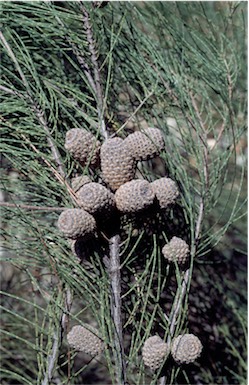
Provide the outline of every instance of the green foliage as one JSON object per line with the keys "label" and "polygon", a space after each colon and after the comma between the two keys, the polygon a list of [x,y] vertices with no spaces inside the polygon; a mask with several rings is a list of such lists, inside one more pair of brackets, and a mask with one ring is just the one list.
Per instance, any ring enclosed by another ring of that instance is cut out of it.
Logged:
{"label": "green foliage", "polygon": [[[149,218],[123,218],[122,241],[120,248],[122,284],[123,329],[128,381],[134,384],[157,384],[161,372],[152,374],[144,367],[141,357],[141,349],[146,338],[156,333],[167,339],[174,311],[174,301],[182,291],[184,273],[165,264],[161,254],[161,247],[172,235],[183,236],[191,246],[191,260],[186,292],[174,332],[195,331],[204,342],[204,359],[188,368],[180,368],[171,362],[166,363],[165,384],[222,383],[245,384],[246,360],[246,332],[245,289],[240,287],[246,275],[243,255],[246,243],[245,226],[245,170],[244,149],[246,117],[246,59],[245,46],[246,4],[241,2],[110,2],[102,7],[96,2],[1,2],[2,29],[0,39],[2,47],[1,75],[2,195],[2,270],[4,275],[2,285],[2,320],[1,375],[3,384],[47,384],[51,361],[55,363],[52,369],[54,381],[73,384],[86,383],[115,383],[115,369],[113,363],[116,349],[110,303],[110,280],[104,261],[108,248],[105,234],[99,234],[99,242],[86,244],[83,262],[78,261],[66,240],[61,237],[56,226],[59,213],[66,207],[75,207],[69,180],[78,173],[88,174],[97,182],[101,174],[76,163],[63,148],[66,131],[74,127],[84,127],[103,142],[103,120],[109,135],[125,137],[134,130],[150,126],[160,127],[166,137],[166,150],[159,160],[140,163],[139,171],[149,182],[165,174],[176,180],[181,191],[181,198],[175,207],[162,215],[148,212]],[[67,346],[62,321],[65,313],[73,324],[94,323],[100,330],[108,349],[96,362],[83,355],[76,356]],[[217,298],[227,292],[222,308],[215,316],[205,319],[205,310],[215,308]],[[221,326],[214,322],[216,339],[208,351],[209,336],[215,332],[207,324],[220,316],[222,320]],[[231,283],[229,263],[239,270],[237,280]],[[210,357],[218,345],[222,359],[214,364]],[[212,279],[217,267],[225,280]],[[96,72],[99,68],[101,90],[96,87]],[[73,308],[68,307],[70,293],[74,295]],[[242,262],[241,267],[233,260],[238,256]],[[197,309],[197,320],[193,321],[193,309]],[[206,297],[203,302],[201,287],[205,288]],[[96,369],[96,378],[91,373],[91,367]],[[199,288],[193,295],[190,287]]]}

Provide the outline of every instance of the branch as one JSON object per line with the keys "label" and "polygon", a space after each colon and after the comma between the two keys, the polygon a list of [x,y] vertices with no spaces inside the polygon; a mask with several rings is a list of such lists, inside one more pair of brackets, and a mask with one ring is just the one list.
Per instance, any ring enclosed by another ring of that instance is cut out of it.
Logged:
{"label": "branch", "polygon": [[50,384],[53,377],[54,370],[55,370],[58,358],[59,351],[60,345],[60,339],[57,333],[55,332],[54,331],[53,340],[53,345],[51,354],[49,355],[48,356],[47,361],[48,359],[48,364],[47,371],[41,383],[41,385],[48,385]]}
{"label": "branch", "polygon": [[[114,341],[115,345],[115,351],[116,355],[115,359],[116,363],[116,376],[117,384],[121,385],[126,383],[126,367],[124,357],[124,349],[121,314],[121,285],[120,283],[121,279],[119,250],[120,246],[120,237],[118,234],[109,239],[109,259],[107,256],[104,262],[110,277],[111,289],[111,311],[113,319],[115,331]],[[100,77],[100,72],[98,64],[98,59],[96,49],[96,43],[92,32],[92,28],[89,15],[83,4],[81,3],[80,7],[83,14],[83,21],[90,52],[91,56],[91,62],[93,67],[94,81],[96,92],[98,116],[100,124],[100,133],[104,139],[108,139],[109,135],[105,123],[103,115],[104,113],[104,106],[102,88]]]}
{"label": "branch", "polygon": [[184,275],[181,286],[178,290],[176,294],[175,301],[172,310],[171,315],[169,318],[169,322],[168,320],[170,327],[168,336],[167,340],[167,343],[170,343],[173,336],[175,332],[175,330],[177,323],[177,319],[180,312],[183,300],[185,296],[189,280],[191,278],[190,273],[190,269],[187,269],[184,274]]}
{"label": "branch", "polygon": [[65,207],[58,207],[40,206],[36,206],[21,204],[5,202],[0,202],[0,206],[4,207],[17,208],[30,210],[47,211],[63,211],[67,208]]}
{"label": "branch", "polygon": [[21,135],[23,138],[36,153],[39,154],[39,155],[43,161],[48,167],[52,172],[53,174],[62,185],[65,186],[70,196],[75,203],[78,204],[76,196],[74,192],[67,181],[63,178],[59,172],[51,165],[43,155],[36,147],[33,143],[31,143],[25,135],[21,134]]}
{"label": "branch", "polygon": [[2,85],[0,85],[0,90],[1,90],[9,94],[14,95],[19,97],[23,97],[23,95],[16,91]]}
{"label": "branch", "polygon": [[[208,192],[209,180],[208,155],[208,149],[206,137],[206,131],[205,126],[203,121],[198,107],[194,97],[192,93],[190,93],[190,96],[195,113],[202,131],[205,135],[204,138],[196,129],[194,123],[190,116],[186,116],[188,121],[194,129],[196,133],[199,137],[203,145],[203,161],[204,187],[204,193],[200,197],[200,202],[198,215],[195,226],[194,241],[191,248],[191,256],[193,259],[196,253],[198,242],[201,230],[202,223],[204,215],[204,211],[205,193]],[[176,294],[175,299],[168,322],[169,324],[169,333],[167,338],[167,342],[170,343],[172,338],[174,335],[179,316],[181,312],[182,305],[185,298],[186,294],[189,289],[192,275],[192,267],[186,270],[182,279],[181,285],[178,289]],[[164,80],[158,70],[153,66],[159,76],[172,99],[176,102],[177,106],[182,110],[182,108],[177,97],[170,88],[168,84]],[[165,377],[162,377],[162,384],[166,383],[165,382]]]}
{"label": "branch", "polygon": [[154,91],[151,91],[142,101],[132,114],[131,114],[124,124],[115,132],[116,133],[111,136],[114,136],[115,135],[124,129],[128,123],[137,113],[148,99],[153,95]]}
{"label": "branch", "polygon": [[44,112],[36,102],[29,96],[33,111],[34,111],[40,123],[47,135],[47,141],[49,146],[51,150],[52,155],[56,164],[57,164],[58,171],[63,178],[67,177],[66,176],[66,173],[65,173],[63,164],[57,146],[55,145],[52,137],[47,123],[44,117]]}
{"label": "branch", "polygon": [[100,124],[100,131],[102,136],[106,139],[108,138],[108,134],[105,123],[104,118],[104,108],[102,88],[100,76],[100,72],[98,64],[98,60],[96,48],[96,43],[92,32],[92,28],[89,15],[86,9],[81,2],[80,7],[83,14],[83,23],[86,31],[86,35],[89,46],[89,50],[91,55],[91,61],[93,66],[94,80],[96,92],[98,117]]}
{"label": "branch", "polygon": [[25,76],[14,54],[14,53],[6,40],[2,32],[0,30],[0,40],[1,40],[3,45],[8,53],[10,57],[14,63],[17,71],[19,74],[22,81],[24,85],[27,90],[29,89],[29,85]]}
{"label": "branch", "polygon": [[[71,47],[73,52],[75,55],[83,71],[89,82],[90,86],[91,86],[93,91],[96,93],[96,87],[92,76],[88,65],[85,60],[83,55],[80,53],[78,48],[76,45],[68,35],[66,35],[66,39]],[[66,26],[58,16],[56,16],[56,19],[62,27],[66,30]]]}
{"label": "branch", "polygon": [[199,123],[203,133],[205,134],[205,135],[204,139],[203,136],[199,133],[197,133],[197,134],[201,140],[204,146],[203,160],[203,164],[204,168],[203,168],[205,184],[204,189],[205,187],[205,191],[208,191],[209,185],[209,180],[208,161],[208,152],[206,129],[200,113],[197,104],[193,95],[191,91],[190,94],[190,96],[194,110],[198,119]]}
{"label": "branch", "polygon": [[[191,267],[185,271],[183,278],[181,286],[177,289],[176,297],[174,303],[168,323],[169,323],[169,332],[167,342],[170,343],[175,331],[177,323],[177,320],[179,316],[184,298],[189,288],[191,280]],[[201,198],[198,217],[196,222],[195,231],[195,235],[194,244],[192,245],[191,254],[193,259],[195,255],[197,250],[198,241],[201,229],[201,226],[204,214],[204,198]]]}
{"label": "branch", "polygon": [[121,288],[120,259],[119,255],[120,241],[120,235],[115,235],[110,239],[109,244],[109,269],[108,269],[111,282],[112,291],[111,300],[112,315],[114,323],[115,329],[115,336],[114,343],[115,341],[116,359],[116,370],[117,384],[122,385],[126,383],[126,373],[124,355],[124,349],[122,329],[121,310]]}
{"label": "branch", "polygon": [[[72,50],[76,57],[84,73],[87,78],[92,89],[95,94],[97,101],[97,109],[101,135],[106,139],[108,138],[108,134],[103,116],[104,112],[103,103],[103,96],[101,83],[100,76],[100,71],[98,66],[98,62],[97,55],[95,48],[95,41],[92,32],[89,15],[87,11],[83,5],[80,6],[83,16],[83,21],[86,32],[87,39],[89,46],[89,50],[91,54],[91,60],[93,67],[94,74],[92,75],[89,67],[84,57],[84,54],[82,54],[77,46],[68,35],[66,38],[72,49]],[[64,24],[57,15],[56,18],[60,25],[65,29],[66,29]]]}

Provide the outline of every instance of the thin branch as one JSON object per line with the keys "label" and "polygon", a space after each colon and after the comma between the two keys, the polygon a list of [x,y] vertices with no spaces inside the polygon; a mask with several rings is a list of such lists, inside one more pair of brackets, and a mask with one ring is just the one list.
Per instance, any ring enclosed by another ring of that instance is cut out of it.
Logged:
{"label": "thin branch", "polygon": [[227,71],[227,78],[228,90],[229,102],[231,103],[233,91],[233,84],[232,79],[230,73],[229,67],[228,66],[227,61],[225,58],[224,61],[225,67]]}
{"label": "thin branch", "polygon": [[58,207],[40,206],[36,206],[21,204],[5,202],[0,202],[0,206],[4,207],[17,208],[29,210],[46,211],[63,211],[67,208],[65,207]]}
{"label": "thin branch", "polygon": [[91,56],[91,61],[93,66],[94,80],[96,90],[97,104],[98,116],[100,124],[100,131],[102,136],[106,139],[108,138],[108,132],[105,124],[104,117],[104,105],[103,101],[104,101],[100,76],[100,72],[98,64],[98,58],[96,48],[96,43],[92,32],[92,28],[89,14],[83,4],[81,2],[80,8],[83,14],[83,21],[86,33],[87,40],[89,45],[89,49]]}
{"label": "thin branch", "polygon": [[154,91],[151,91],[142,101],[132,114],[131,114],[124,124],[110,137],[112,137],[124,129],[128,123],[137,113],[149,98],[153,95]]}
{"label": "thin branch", "polygon": [[[97,102],[97,106],[98,116],[100,124],[100,131],[105,140],[108,138],[108,134],[103,116],[104,114],[102,89],[100,77],[100,73],[98,65],[97,54],[95,48],[95,41],[93,37],[90,21],[89,15],[84,6],[82,4],[81,9],[83,13],[83,21],[86,32],[88,44],[89,44],[89,50],[91,54],[91,61],[93,66],[94,76],[92,76],[90,69],[83,55],[79,49],[69,36],[65,36],[68,42],[72,48],[72,50],[76,57],[92,89],[96,96]],[[57,15],[56,18],[60,25],[65,29],[66,29],[65,25]]]}
{"label": "thin branch", "polygon": [[160,378],[158,382],[158,385],[166,385],[166,377],[164,376]]}
{"label": "thin branch", "polygon": [[48,359],[48,364],[47,371],[41,383],[41,385],[48,385],[50,384],[53,377],[54,370],[55,370],[58,358],[59,351],[60,345],[60,339],[56,331],[54,331],[53,338],[53,345],[51,354],[49,355],[48,356],[47,361]]}
{"label": "thin branch", "polygon": [[64,331],[68,331],[69,321],[69,316],[73,300],[73,290],[72,292],[69,286],[67,286],[65,292],[65,311],[63,312],[61,320],[62,332]]}
{"label": "thin branch", "polygon": [[[71,289],[68,287],[65,292],[65,305],[66,311],[62,313],[61,320],[61,334],[63,334],[63,330],[67,330],[69,319],[69,315],[70,309],[72,305],[73,298]],[[42,159],[52,171],[57,178],[61,184],[66,185],[69,194],[73,200],[73,201],[77,203],[77,199],[74,192],[69,185],[61,176],[53,166],[42,156]],[[22,134],[23,137],[29,144],[34,151],[39,154],[39,152],[35,146],[23,135]],[[53,349],[57,349],[57,343],[55,340],[54,343]],[[57,357],[54,353],[51,357]]]}
{"label": "thin branch", "polygon": [[200,114],[199,109],[197,105],[196,101],[191,91],[190,93],[191,101],[195,112],[199,122],[201,128],[203,133],[205,134],[205,135],[204,139],[203,136],[199,133],[197,133],[197,134],[201,140],[204,146],[203,147],[203,169],[204,175],[205,185],[204,187],[205,191],[208,191],[209,185],[209,179],[208,160],[208,147],[207,142],[206,129],[203,121]]}
{"label": "thin branch", "polygon": [[[182,281],[181,285],[178,289],[175,299],[174,303],[169,320],[169,333],[167,338],[167,342],[170,343],[173,336],[175,332],[176,327],[178,318],[181,311],[183,301],[188,290],[190,285],[191,279],[191,267],[185,271]],[[194,242],[192,246],[191,255],[193,259],[197,251],[198,240],[200,235],[201,229],[201,225],[203,220],[204,212],[204,201],[202,197],[201,199],[198,217],[196,222],[195,231],[195,237]]]}
{"label": "thin branch", "polygon": [[[73,52],[75,55],[77,59],[79,64],[88,80],[90,85],[91,86],[93,91],[96,93],[96,87],[92,76],[88,65],[85,60],[83,55],[80,52],[78,48],[75,43],[74,43],[70,37],[71,36],[66,35],[66,39],[71,47]],[[66,32],[66,26],[58,16],[56,16],[56,19],[59,23],[64,29]]]}
{"label": "thin branch", "polygon": [[25,76],[11,48],[5,38],[2,32],[0,30],[0,40],[2,41],[3,45],[8,53],[10,57],[14,63],[17,70],[25,87],[28,91],[29,87],[29,85]]}
{"label": "thin branch", "polygon": [[213,147],[212,148],[213,151],[214,149],[217,145],[221,139],[223,134],[226,127],[226,120],[224,120],[220,129],[215,143]]}
{"label": "thin branch", "polygon": [[31,143],[25,135],[21,134],[21,135],[33,150],[40,156],[43,161],[48,167],[52,172],[53,174],[62,185],[65,186],[70,196],[74,202],[78,205],[77,197],[69,184],[61,175],[47,160],[40,152],[33,143]]}
{"label": "thin branch", "polygon": [[47,135],[47,138],[48,144],[50,148],[55,161],[57,163],[60,174],[65,177],[65,172],[60,157],[59,152],[55,145],[54,144],[47,124],[44,118],[44,114],[42,110],[38,107],[32,98],[27,94],[21,94],[18,92],[4,86],[0,85],[0,89],[7,93],[14,95],[22,99],[24,99],[22,98],[28,99],[32,106],[32,108],[36,115],[39,121]]}
{"label": "thin branch", "polygon": [[89,46],[89,50],[91,54],[91,60],[93,67],[94,74],[94,78],[96,89],[98,105],[101,112],[102,114],[103,104],[103,100],[102,89],[98,64],[98,60],[97,53],[95,49],[95,44],[96,46],[95,40],[93,36],[91,23],[90,21],[90,17],[86,9],[83,5],[80,5],[80,8],[83,14],[83,21],[86,32],[87,39]]}
{"label": "thin branch", "polygon": [[[233,90],[233,86],[232,79],[230,73],[230,71],[226,60],[224,57],[224,64],[227,71],[227,76],[228,94],[229,102],[230,106],[232,102]],[[223,134],[226,127],[226,121],[225,119],[221,127],[221,128],[217,137],[215,146],[213,148],[217,145],[222,137]],[[231,114],[231,110],[228,106],[228,114],[229,112],[231,116],[232,115],[234,114]]]}
{"label": "thin branch", "polygon": [[[191,100],[195,113],[200,125],[201,130],[205,134],[204,138],[196,129],[194,123],[189,115],[187,118],[189,122],[199,137],[203,145],[203,161],[204,187],[204,191],[200,198],[200,202],[198,215],[195,226],[194,241],[191,247],[191,255],[192,259],[196,255],[197,247],[201,231],[202,224],[204,215],[204,208],[205,196],[208,191],[209,181],[208,154],[208,149],[206,137],[206,131],[205,126],[200,114],[198,106],[192,93],[190,93]],[[182,279],[181,285],[178,289],[176,294],[174,303],[171,312],[169,319],[169,333],[167,338],[167,342],[170,343],[175,331],[178,321],[179,316],[181,312],[183,302],[189,289],[192,275],[192,269],[191,267],[186,270]],[[169,93],[169,94],[176,103],[180,109],[182,109],[178,99],[176,95],[172,91],[169,86],[159,74],[160,77]]]}
{"label": "thin branch", "polygon": [[196,223],[195,232],[195,246],[196,248],[197,244],[201,230],[201,226],[204,214],[204,198],[201,198],[199,208],[199,212]]}
{"label": "thin branch", "polygon": [[[160,73],[157,68],[154,64],[150,64],[158,75],[164,86],[167,90],[169,95],[176,104],[178,108],[182,111],[184,110],[179,102],[178,98],[174,93],[172,89],[171,89],[169,85],[164,79]],[[186,118],[188,122],[196,133],[198,134],[194,123],[190,116],[186,116]],[[208,147],[206,140],[204,140],[202,136],[199,136],[199,138],[205,148],[209,148]],[[200,123],[202,124],[204,128],[204,126],[203,122]],[[185,117],[185,114],[184,115]]]}
{"label": "thin branch", "polygon": [[[120,243],[120,237],[118,234],[109,239],[109,259],[107,256],[104,262],[110,277],[111,291],[111,309],[115,330],[114,340],[116,357],[115,356],[116,366],[116,376],[117,384],[121,385],[126,383],[126,366],[124,356],[123,329],[122,325],[121,314],[121,270],[119,253]],[[102,88],[98,63],[98,59],[96,49],[96,43],[92,32],[92,28],[89,14],[82,3],[80,7],[83,14],[83,21],[90,52],[94,76],[94,81],[96,89],[97,104],[98,116],[100,124],[100,133],[104,139],[108,139],[109,135],[108,131],[107,131],[104,119],[104,106]]]}
{"label": "thin branch", "polygon": [[120,241],[120,235],[115,235],[110,239],[109,244],[109,273],[111,282],[112,292],[111,302],[112,304],[112,315],[114,323],[115,329],[115,336],[116,364],[116,368],[117,384],[122,385],[126,383],[126,375],[124,355],[124,349],[122,328],[121,311],[121,286],[120,259],[119,255]]}
{"label": "thin branch", "polygon": [[177,323],[177,319],[179,314],[181,310],[182,303],[185,296],[189,280],[191,278],[190,273],[190,269],[187,269],[184,274],[184,276],[182,280],[182,283],[176,294],[175,300],[174,303],[172,310],[171,315],[169,318],[169,328],[170,326],[169,333],[167,339],[167,343],[170,343],[172,338],[174,334]]}
{"label": "thin branch", "polygon": [[30,97],[29,98],[32,105],[32,108],[36,115],[40,123],[47,135],[47,141],[52,153],[54,160],[55,161],[57,165],[58,171],[63,178],[65,178],[66,174],[64,168],[61,158],[60,154],[57,147],[54,143],[54,141],[52,137],[47,123],[44,117],[44,113],[34,100]]}
{"label": "thin branch", "polygon": [[0,90],[1,90],[9,94],[14,95],[19,97],[23,97],[23,95],[16,91],[2,85],[0,85]]}

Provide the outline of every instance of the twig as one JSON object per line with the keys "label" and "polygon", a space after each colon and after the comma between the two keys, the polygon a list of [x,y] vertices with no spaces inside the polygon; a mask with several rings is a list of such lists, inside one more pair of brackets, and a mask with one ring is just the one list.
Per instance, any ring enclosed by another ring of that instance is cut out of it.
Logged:
{"label": "twig", "polygon": [[128,123],[137,113],[149,98],[153,95],[154,91],[151,91],[142,101],[132,114],[131,114],[124,124],[115,132],[116,133],[111,136],[114,136],[115,135],[124,129]]}
{"label": "twig", "polygon": [[115,235],[110,239],[109,244],[109,273],[111,282],[112,292],[111,302],[112,304],[112,315],[114,323],[115,329],[115,337],[116,361],[116,370],[117,384],[122,385],[126,383],[126,375],[124,355],[124,350],[122,329],[121,310],[121,288],[120,259],[119,255],[120,241],[120,235]]}
{"label": "twig", "polygon": [[208,162],[208,151],[207,140],[206,129],[200,114],[199,109],[196,102],[192,92],[190,92],[190,96],[194,110],[198,119],[199,123],[203,133],[205,134],[205,135],[204,139],[203,137],[199,132],[198,135],[202,142],[204,146],[203,149],[203,169],[204,175],[205,185],[204,187],[205,191],[208,191],[209,185],[209,181]]}
{"label": "twig", "polygon": [[199,210],[198,218],[197,218],[195,230],[195,242],[194,244],[196,250],[197,247],[197,244],[201,230],[201,226],[204,214],[204,197],[202,197],[200,201]]}
{"label": "twig", "polygon": [[225,67],[227,71],[227,76],[228,92],[229,100],[231,103],[233,91],[233,84],[230,72],[227,61],[225,58],[224,61]]}
{"label": "twig", "polygon": [[73,300],[73,293],[70,288],[69,286],[68,286],[65,291],[65,310],[62,316],[61,323],[63,331],[67,331],[69,322],[69,316]]}
{"label": "twig", "polygon": [[16,91],[2,85],[0,85],[0,90],[1,90],[9,94],[18,96],[19,97],[23,97],[23,95]]}
{"label": "twig", "polygon": [[170,343],[175,331],[178,316],[180,312],[182,303],[187,289],[188,283],[190,276],[190,269],[187,269],[184,274],[184,275],[181,286],[177,291],[174,303],[172,310],[171,315],[169,318],[169,333],[167,339],[167,343]]}
{"label": "twig", "polygon": [[[232,79],[230,73],[230,71],[226,60],[224,57],[224,64],[227,71],[227,76],[228,92],[229,104],[231,104],[232,103],[233,87]],[[217,137],[215,146],[213,148],[217,145],[221,138],[224,132],[226,125],[226,121],[225,119],[221,127],[221,128]],[[232,116],[230,108],[228,106],[228,111]]]}
{"label": "twig", "polygon": [[66,178],[66,174],[64,168],[57,146],[55,146],[54,142],[49,130],[48,125],[44,117],[44,113],[34,100],[30,97],[29,98],[32,105],[32,108],[36,115],[47,136],[47,141],[52,153],[54,160],[55,161],[57,165],[58,171],[63,178]]}
{"label": "twig", "polygon": [[[89,50],[91,54],[91,60],[93,67],[93,77],[89,67],[84,57],[84,54],[81,53],[79,49],[69,36],[65,36],[72,49],[85,75],[86,76],[91,87],[96,96],[97,104],[98,117],[100,125],[100,131],[102,136],[106,139],[108,138],[108,134],[103,116],[104,114],[102,89],[100,77],[100,73],[98,65],[97,54],[95,48],[95,41],[93,37],[90,21],[90,18],[88,13],[83,5],[81,5],[81,10],[83,14],[83,21],[86,32],[87,39],[89,46]],[[57,15],[56,18],[60,25],[65,29],[65,25]]]}
{"label": "twig", "polygon": [[53,340],[53,344],[52,351],[50,355],[49,354],[47,360],[48,362],[47,371],[41,383],[41,385],[49,385],[51,382],[56,365],[58,357],[59,350],[60,344],[60,339],[57,333],[55,332],[54,331]]}
{"label": "twig", "polygon": [[212,148],[213,151],[214,149],[217,145],[221,139],[223,134],[226,127],[226,121],[225,119],[219,131],[215,144]]}
{"label": "twig", "polygon": [[[165,88],[166,89],[167,89],[169,95],[176,104],[178,108],[182,111],[183,111],[183,109],[177,97],[172,90],[167,82],[165,81],[155,65],[151,64],[154,70],[155,70],[163,84]],[[195,132],[198,134],[194,123],[190,116],[186,116],[186,118],[189,123]],[[199,136],[199,138],[205,148],[208,148],[206,141],[204,140],[202,136]],[[204,125],[202,121],[203,127]]]}
{"label": "twig", "polygon": [[62,211],[66,209],[66,207],[58,207],[40,206],[36,206],[21,204],[5,202],[0,202],[0,206],[4,207],[17,208],[25,209],[30,210],[47,211]]}
{"label": "twig", "polygon": [[[176,296],[169,320],[169,332],[167,342],[170,343],[171,339],[174,335],[180,310],[191,280],[191,267],[185,271],[182,281],[182,283],[177,292]],[[195,256],[197,248],[199,238],[201,230],[201,226],[204,214],[204,199],[202,196],[199,208],[199,212],[195,228],[195,237],[194,242],[191,249],[191,254],[192,258]]]}
{"label": "twig", "polygon": [[160,378],[158,384],[159,385],[166,385],[166,377],[164,376]]}
{"label": "twig", "polygon": [[104,117],[104,106],[103,99],[104,101],[102,90],[102,86],[100,76],[100,72],[98,64],[98,59],[96,49],[96,43],[93,35],[91,26],[90,17],[86,9],[81,2],[80,8],[83,14],[83,21],[86,32],[86,35],[89,46],[89,50],[91,55],[91,61],[93,66],[94,80],[96,92],[98,117],[100,124],[100,131],[102,136],[106,139],[108,138],[108,132],[105,124]]}
{"label": "twig", "polygon": [[[203,145],[203,167],[204,181],[205,185],[203,194],[201,195],[200,200],[199,211],[195,226],[194,242],[191,246],[191,256],[193,259],[196,253],[204,214],[204,210],[205,194],[208,190],[209,182],[208,155],[208,149],[206,137],[206,132],[205,126],[200,114],[199,110],[193,95],[190,93],[192,104],[200,125],[202,131],[205,135],[204,138],[196,129],[194,123],[189,115],[187,118],[192,127],[194,128],[200,139]],[[191,267],[186,270],[182,279],[182,282],[178,289],[176,294],[174,303],[168,321],[169,327],[169,331],[167,339],[167,343],[171,344],[171,340],[174,335],[182,305],[190,286],[192,271]],[[176,103],[180,109],[182,109],[178,99],[176,95],[172,91],[169,86],[159,74],[162,81],[169,93],[169,94]],[[160,380],[160,385],[164,385],[166,381],[166,377],[164,375]]]}
{"label": "twig", "polygon": [[[107,256],[104,261],[107,271],[109,272],[111,288],[111,309],[115,331],[114,341],[115,347],[116,375],[117,385],[121,385],[126,383],[126,366],[124,356],[124,350],[122,326],[121,313],[121,283],[120,285],[121,278],[119,250],[120,246],[120,236],[117,234],[109,240],[109,259]],[[81,3],[80,7],[83,14],[83,21],[90,52],[92,65],[93,67],[94,81],[96,92],[98,116],[100,125],[100,133],[104,139],[108,139],[109,135],[104,119],[104,108],[102,88],[98,63],[98,59],[96,49],[96,43],[92,31],[90,17],[84,5]]]}
{"label": "twig", "polygon": [[[75,43],[73,43],[72,39],[67,35],[66,34],[66,38],[69,44],[72,48],[72,50],[76,57],[83,71],[89,82],[90,86],[91,86],[93,91],[96,93],[96,87],[92,76],[88,65],[85,60],[83,55],[80,53],[78,48]],[[66,30],[66,26],[58,16],[56,16],[56,19],[62,27]]]}
{"label": "twig", "polygon": [[0,40],[2,41],[3,45],[8,53],[10,57],[14,63],[16,68],[27,91],[28,89],[29,91],[29,85],[25,76],[14,54],[14,53],[6,40],[2,32],[0,30]]}
{"label": "twig", "polygon": [[25,135],[21,134],[21,135],[34,151],[40,156],[43,161],[49,168],[60,183],[64,186],[66,186],[67,190],[73,201],[77,204],[77,199],[75,194],[69,184],[61,175],[47,160],[40,152],[33,143],[31,143]]}

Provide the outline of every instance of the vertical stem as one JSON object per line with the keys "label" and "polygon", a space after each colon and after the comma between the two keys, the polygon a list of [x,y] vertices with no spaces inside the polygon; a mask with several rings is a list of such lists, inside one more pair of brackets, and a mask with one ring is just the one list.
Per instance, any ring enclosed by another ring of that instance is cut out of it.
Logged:
{"label": "vertical stem", "polygon": [[121,284],[120,261],[119,253],[120,243],[120,235],[114,235],[109,242],[109,271],[112,291],[111,296],[111,300],[112,314],[115,330],[115,341],[116,358],[115,356],[116,364],[116,375],[117,385],[124,385],[126,381],[124,353],[124,349],[122,328],[121,309]]}
{"label": "vertical stem", "polygon": [[164,376],[160,378],[158,384],[159,385],[166,385],[166,377]]}
{"label": "vertical stem", "polygon": [[170,327],[168,337],[166,342],[170,344],[173,335],[174,335],[177,319],[179,315],[181,308],[186,292],[188,284],[190,277],[190,269],[187,269],[184,274],[184,276],[182,280],[182,285],[177,292],[175,298],[175,300],[172,311],[171,316],[169,319],[169,323]]}
{"label": "vertical stem", "polygon": [[100,71],[98,63],[98,56],[96,46],[96,42],[93,34],[90,16],[87,10],[83,5],[83,3],[81,3],[80,7],[83,14],[83,21],[86,33],[86,37],[88,42],[89,50],[91,57],[91,61],[93,69],[93,73],[96,95],[98,117],[100,125],[100,132],[104,139],[108,139],[108,132],[105,124],[104,117],[104,101],[101,81],[100,76]]}

